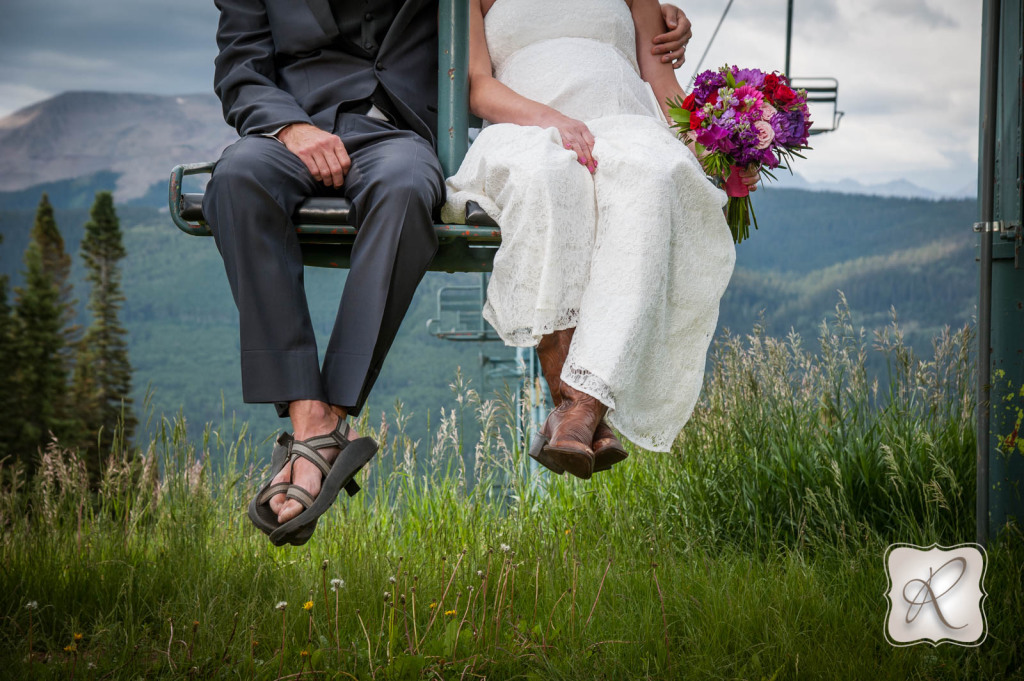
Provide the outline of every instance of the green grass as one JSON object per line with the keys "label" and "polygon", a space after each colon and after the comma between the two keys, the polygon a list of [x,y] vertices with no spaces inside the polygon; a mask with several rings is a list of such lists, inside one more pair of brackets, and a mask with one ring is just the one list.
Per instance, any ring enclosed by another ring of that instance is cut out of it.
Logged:
{"label": "green grass", "polygon": [[[627,462],[586,482],[530,470],[513,432],[515,402],[507,395],[485,400],[458,377],[453,385],[456,411],[443,413],[429,441],[412,440],[400,409],[388,422],[357,424],[383,444],[356,497],[340,499],[305,547],[274,548],[246,520],[243,508],[261,478],[270,443],[253,443],[244,426],[228,423],[189,438],[182,420],[166,420],[142,456],[110,462],[100,490],[89,492],[77,457],[55,445],[42,456],[39,474],[27,484],[18,468],[0,468],[0,677],[102,679],[350,678],[717,679],[993,679],[1024,677],[1024,540],[1011,525],[988,547],[987,600],[988,639],[978,648],[888,645],[882,633],[886,609],[883,555],[889,542],[954,544],[974,538],[974,447],[970,328],[948,331],[936,338],[933,357],[919,360],[905,347],[895,324],[870,342],[852,328],[843,302],[812,355],[797,337],[731,336],[718,344],[701,403],[670,455],[634,451]],[[869,384],[864,367],[869,353],[883,353],[890,369],[888,385]],[[461,435],[471,421],[482,437],[469,443]]]}

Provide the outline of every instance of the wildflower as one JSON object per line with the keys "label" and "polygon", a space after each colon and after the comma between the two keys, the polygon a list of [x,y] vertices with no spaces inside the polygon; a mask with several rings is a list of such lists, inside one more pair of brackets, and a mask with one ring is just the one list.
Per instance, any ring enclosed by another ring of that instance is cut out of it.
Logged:
{"label": "wildflower", "polygon": [[336,592],[341,589],[344,588],[345,584],[344,580],[338,578],[330,579],[331,589],[332,591]]}
{"label": "wildflower", "polygon": [[310,653],[308,650],[302,650],[300,654],[302,658],[309,657]]}
{"label": "wildflower", "polygon": [[451,616],[455,615],[457,611],[453,609],[454,610],[449,610],[444,613],[447,616]]}
{"label": "wildflower", "polygon": [[429,606],[430,609],[434,609],[437,607],[437,603],[435,602],[431,602]]}
{"label": "wildflower", "polygon": [[80,633],[74,633],[73,638],[75,642],[79,642],[83,639],[83,635]]}
{"label": "wildflower", "polygon": [[280,601],[275,605],[275,609],[276,609],[280,611],[284,611],[287,606],[287,602],[285,601]]}
{"label": "wildflower", "polygon": [[483,578],[484,574],[482,570],[478,570],[477,573],[478,578]]}
{"label": "wildflower", "polygon": [[396,577],[394,576],[390,576],[388,581],[390,582],[388,583],[395,584],[396,582]]}
{"label": "wildflower", "polygon": [[303,609],[307,611],[309,611],[313,608],[313,604],[314,605],[312,600],[308,601],[303,604]]}
{"label": "wildflower", "polygon": [[25,609],[32,611],[37,610],[38,608],[38,602],[34,600],[25,604]]}
{"label": "wildflower", "polygon": [[568,527],[565,531],[565,534],[568,535],[571,533],[571,529],[569,528]]}
{"label": "wildflower", "polygon": [[511,548],[508,544],[502,543],[500,546],[500,550],[504,553],[508,553],[511,549]]}
{"label": "wildflower", "polygon": [[385,602],[389,601],[390,597],[390,593],[386,591],[385,591],[383,595],[383,599]]}
{"label": "wildflower", "polygon": [[66,652],[75,652],[77,648],[76,648],[75,644],[70,644],[66,646],[65,645],[64,650]]}

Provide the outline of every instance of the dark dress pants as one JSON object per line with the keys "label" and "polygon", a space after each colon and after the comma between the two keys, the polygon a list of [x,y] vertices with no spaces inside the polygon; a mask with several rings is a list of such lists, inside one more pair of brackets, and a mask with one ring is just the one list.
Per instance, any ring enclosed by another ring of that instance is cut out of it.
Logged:
{"label": "dark dress pants", "polygon": [[[243,400],[248,403],[275,402],[279,415],[286,416],[290,400],[312,399],[347,408],[353,416],[361,410],[415,291],[438,247],[431,214],[444,198],[444,176],[430,143],[414,133],[396,128],[387,122],[357,114],[339,114],[335,130],[353,161],[342,188],[333,190],[314,180],[303,163],[278,140],[260,136],[246,136],[226,149],[216,165],[204,196],[204,212],[224,261],[227,277],[239,312]],[[359,230],[353,246],[350,267],[322,368],[319,364],[316,343],[305,296],[301,252],[291,217],[302,200],[314,195],[343,195],[352,201],[354,223]]]}

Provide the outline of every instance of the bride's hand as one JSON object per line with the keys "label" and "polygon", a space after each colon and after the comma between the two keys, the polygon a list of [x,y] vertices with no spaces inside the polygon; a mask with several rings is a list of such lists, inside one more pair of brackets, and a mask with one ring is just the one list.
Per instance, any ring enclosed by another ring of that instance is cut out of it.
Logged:
{"label": "bride's hand", "polygon": [[739,175],[744,184],[750,192],[756,191],[761,178],[759,165],[752,167],[748,167],[740,170]]}
{"label": "bride's hand", "polygon": [[558,118],[551,122],[550,126],[558,129],[564,147],[575,152],[581,165],[585,165],[592,174],[596,172],[598,162],[593,154],[594,138],[586,124],[581,121],[559,114]]}

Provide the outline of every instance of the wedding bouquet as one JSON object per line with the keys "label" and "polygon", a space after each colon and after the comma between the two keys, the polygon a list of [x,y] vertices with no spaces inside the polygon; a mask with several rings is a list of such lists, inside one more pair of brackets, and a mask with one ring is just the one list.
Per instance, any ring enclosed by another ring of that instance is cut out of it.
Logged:
{"label": "wedding bouquet", "polygon": [[668,101],[670,115],[683,140],[692,143],[707,175],[724,178],[728,200],[726,208],[727,219],[736,244],[748,237],[751,218],[758,229],[748,192],[739,175],[741,169],[759,170],[774,179],[768,170],[782,166],[788,169],[793,157],[804,158],[799,152],[806,149],[811,124],[805,90],[792,90],[786,75],[725,65],[716,71],[706,70],[696,77],[693,90],[686,97]]}

